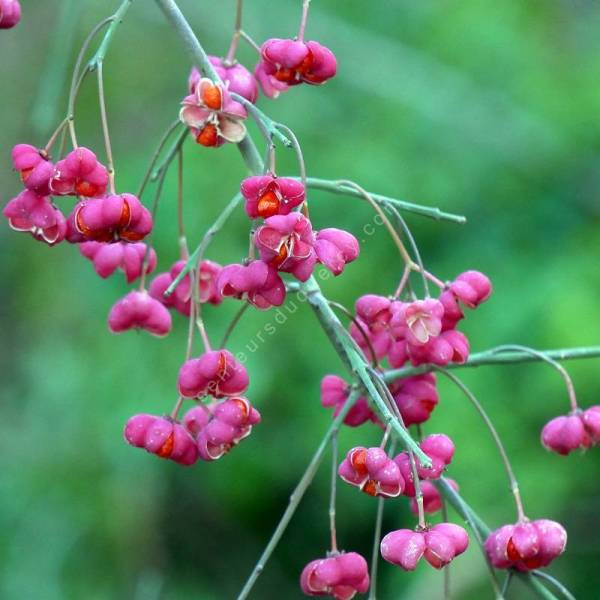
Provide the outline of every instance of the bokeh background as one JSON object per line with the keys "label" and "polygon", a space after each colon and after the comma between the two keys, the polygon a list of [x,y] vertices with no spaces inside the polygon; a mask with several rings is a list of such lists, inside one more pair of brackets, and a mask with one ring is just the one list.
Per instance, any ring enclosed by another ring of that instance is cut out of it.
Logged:
{"label": "bokeh background", "polygon": [[[488,273],[496,287],[493,298],[463,323],[475,351],[510,341],[544,349],[599,343],[600,273],[600,5],[586,0],[519,1],[437,0],[379,2],[318,0],[313,3],[307,34],[335,50],[340,74],[323,88],[299,87],[273,101],[260,99],[260,107],[295,130],[304,148],[310,176],[353,178],[368,189],[468,215],[469,224],[463,227],[406,214],[428,267],[445,280],[471,267]],[[2,387],[0,425],[0,597],[7,599],[234,599],[276,523],[299,476],[329,423],[330,414],[319,406],[319,381],[326,372],[345,373],[307,306],[302,306],[260,344],[256,337],[275,314],[249,311],[229,342],[233,351],[249,351],[250,399],[262,410],[263,422],[241,446],[219,462],[186,469],[128,447],[121,438],[122,425],[133,412],[167,412],[175,400],[175,377],[185,351],[186,321],[175,314],[173,334],[161,341],[143,334],[109,335],[105,323],[109,306],[127,290],[121,274],[102,281],[74,247],[64,244],[50,249],[4,227],[0,235],[2,287]],[[597,598],[600,584],[599,450],[564,458],[544,452],[537,439],[544,422],[568,409],[564,387],[557,373],[541,364],[460,371],[495,421],[517,472],[529,516],[557,519],[569,529],[569,550],[549,569],[580,598]],[[66,88],[77,50],[90,27],[117,7],[117,1],[25,0],[22,24],[0,34],[0,190],[4,204],[21,188],[9,160],[10,148],[19,141],[43,145],[66,109]],[[117,34],[105,64],[109,115],[120,191],[135,191],[162,132],[176,115],[189,68],[188,57],[153,2],[137,1]],[[497,453],[476,414],[456,389],[441,381],[442,400],[425,431],[444,431],[456,440],[457,452],[449,474],[460,482],[462,493],[493,528],[514,519],[514,509]],[[364,292],[391,293],[402,266],[384,230],[365,237],[363,227],[374,218],[365,202],[313,192],[310,213],[316,225],[345,227],[362,239],[362,256],[338,279],[324,282],[327,295],[349,306]],[[328,466],[326,461],[251,597],[264,600],[301,598],[296,578],[306,561],[325,553],[328,541]],[[210,152],[188,143],[185,152],[185,206],[188,236],[194,245],[246,175],[234,146]],[[370,556],[375,503],[349,486],[339,485],[338,529],[341,547]],[[225,53],[233,25],[234,0],[181,0],[181,5],[210,54]],[[295,34],[301,1],[248,1],[244,27],[258,40]],[[380,599],[442,598],[442,575],[424,564],[412,575],[384,563],[380,570]],[[483,562],[475,544],[451,566],[454,598],[492,598]],[[172,172],[159,210],[156,237],[160,271],[176,260],[175,180]],[[246,253],[248,222],[240,209],[212,248],[209,257],[222,263],[239,261]],[[103,155],[94,80],[89,80],[80,96],[76,115],[81,141]],[[599,360],[568,363],[582,406],[599,403]],[[205,310],[210,336],[217,341],[239,305],[231,301]],[[383,531],[414,524],[405,501],[388,502]],[[377,443],[378,431],[367,427],[341,433],[340,448]],[[297,172],[292,151],[279,152],[279,172]],[[531,593],[516,583],[507,597],[527,599]],[[252,67],[256,56],[242,44],[239,59]]]}

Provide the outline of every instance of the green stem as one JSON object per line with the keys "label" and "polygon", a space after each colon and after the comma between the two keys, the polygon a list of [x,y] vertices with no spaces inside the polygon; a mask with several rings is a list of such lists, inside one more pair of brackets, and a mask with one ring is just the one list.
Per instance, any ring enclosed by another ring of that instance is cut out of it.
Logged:
{"label": "green stem", "polygon": [[502,593],[505,597],[508,591],[513,577],[513,572],[509,571],[506,576],[504,583],[502,587]]}
{"label": "green stem", "polygon": [[331,467],[330,490],[329,516],[330,532],[330,539],[331,553],[335,555],[338,551],[336,525],[336,498],[337,482],[338,454],[337,431],[331,438],[331,446],[332,462]]}
{"label": "green stem", "polygon": [[120,6],[111,18],[111,22],[110,26],[106,32],[102,41],[97,51],[88,64],[88,70],[93,71],[97,68],[99,64],[103,62],[106,56],[109,47],[116,30],[123,20],[125,15],[131,6],[133,0],[123,0]]}
{"label": "green stem", "polygon": [[[460,224],[466,223],[466,217],[442,211],[438,208],[429,207],[393,198],[378,194],[369,193],[373,200],[379,204],[390,204],[401,210],[418,214],[437,220],[444,220]],[[307,184],[309,188],[317,189],[330,192],[364,199],[362,193],[350,186],[342,185],[337,181],[308,177]]]}
{"label": "green stem", "polygon": [[305,162],[302,150],[299,142],[296,135],[294,133],[292,129],[281,123],[276,124],[277,128],[283,130],[288,137],[289,137],[291,141],[291,145],[294,149],[297,159],[300,175],[300,179],[304,186],[307,187],[307,179]]}
{"label": "green stem", "polygon": [[230,92],[231,98],[240,103],[246,108],[257,124],[264,138],[266,139],[267,143],[272,143],[272,138],[275,137],[286,147],[291,148],[293,145],[292,141],[278,129],[278,124],[276,123],[262,111],[252,103],[242,96],[234,92]]}
{"label": "green stem", "polygon": [[444,369],[438,367],[436,370],[442,373],[458,387],[473,405],[478,413],[481,417],[490,433],[498,450],[508,478],[511,491],[513,495],[516,507],[518,521],[522,522],[526,519],[519,487],[518,483],[511,464],[501,439],[494,425],[481,404],[467,386],[457,377]]}
{"label": "green stem", "polygon": [[[178,154],[186,138],[187,130],[184,130],[180,136],[174,141],[162,162],[152,177],[157,179],[157,183],[151,211],[153,223],[155,222],[158,206],[163,189],[166,175],[169,167],[172,162]],[[144,289],[150,250],[154,236],[154,227],[146,241],[146,250],[144,255],[142,272],[139,289]]]}
{"label": "green stem", "polygon": [[[81,85],[86,75],[98,68],[105,58],[108,48],[116,30],[130,7],[133,0],[123,0],[120,6],[115,13],[98,24],[91,32],[86,39],[78,55],[74,69],[69,96],[67,114],[69,129],[73,146],[74,148],[78,147],[74,123],[74,111],[76,98]],[[103,39],[94,55],[81,72],[81,65],[86,52],[97,33],[108,24],[109,26]]]}
{"label": "green stem", "polygon": [[359,392],[354,391],[348,398],[341,410],[325,434],[299,482],[290,497],[288,505],[262,554],[236,600],[242,600],[246,599],[264,568],[271,555],[277,546],[297,508],[305,493],[312,481],[318,469],[326,449],[334,435],[336,435],[345,417],[360,396]]}
{"label": "green stem", "polygon": [[[150,164],[143,178],[137,193],[137,197],[141,199],[148,183],[150,180],[157,161],[171,134],[179,127],[183,125],[177,120],[170,125],[163,135],[157,147],[152,156]],[[180,136],[184,137],[183,132]],[[184,133],[188,133],[186,129]]]}
{"label": "green stem", "polygon": [[[539,356],[522,351],[509,352],[498,354],[499,346],[476,354],[472,354],[464,364],[450,363],[444,367],[448,370],[496,364],[513,364],[525,362],[532,362],[542,360]],[[600,346],[574,348],[540,351],[544,356],[558,361],[600,357]],[[428,364],[417,367],[404,367],[386,371],[383,375],[385,381],[390,382],[400,378],[432,372],[436,369],[435,365]]]}
{"label": "green stem", "polygon": [[[385,499],[382,495],[378,500],[375,522],[374,534],[371,561],[370,580],[370,587],[368,600],[376,600],[377,582],[378,567],[380,551],[380,544],[383,518],[385,502]],[[395,453],[395,440],[393,440],[388,451],[388,455],[393,456]],[[382,442],[382,448],[386,445]]]}
{"label": "green stem", "polygon": [[166,170],[167,170],[185,141],[188,135],[187,129],[183,129],[175,139],[163,159],[159,164],[151,175],[150,180],[154,182],[158,180]]}
{"label": "green stem", "polygon": [[75,121],[75,104],[82,82],[89,72],[88,65],[81,71],[81,67],[85,55],[95,36],[106,26],[112,22],[113,17],[111,16],[98,23],[92,30],[85,39],[76,59],[71,81],[68,101],[67,112],[68,126],[72,144],[74,148],[78,147],[74,121]]}
{"label": "green stem", "polygon": [[563,597],[567,600],[575,600],[575,596],[560,582],[553,577],[546,573],[542,571],[533,571],[532,576],[536,577],[548,583],[558,590]]}
{"label": "green stem", "polygon": [[220,343],[219,348],[224,349],[233,331],[241,319],[243,315],[251,305],[247,302],[244,302],[240,308],[236,313],[226,330]]}
{"label": "green stem", "polygon": [[104,90],[103,65],[102,59],[97,64],[97,77],[99,104],[104,142],[107,161],[107,167],[109,178],[109,187],[111,194],[115,194],[115,175],[113,155],[108,123]]}
{"label": "green stem", "polygon": [[242,24],[243,8],[243,0],[237,0],[236,7],[236,14],[234,28],[231,43],[223,63],[229,66],[234,64],[239,41]]}
{"label": "green stem", "polygon": [[190,25],[174,0],[155,0],[183,42],[195,65],[202,73],[215,82],[221,82],[221,81],[206,53],[200,44]]}
{"label": "green stem", "polygon": [[558,362],[549,357],[544,353],[522,345],[514,345],[505,345],[495,348],[494,353],[500,353],[518,351],[526,353],[536,358],[549,364],[559,372],[565,384],[567,390],[572,412],[578,411],[578,407],[573,383],[568,373],[565,368],[561,366]]}
{"label": "green stem", "polygon": [[361,382],[375,403],[381,414],[385,424],[390,424],[402,441],[407,450],[414,452],[424,466],[432,465],[430,459],[421,449],[398,419],[389,409],[384,399],[372,381],[369,371],[370,367],[361,354],[355,347],[355,343],[342,324],[324,296],[315,278],[311,276],[308,281],[300,285],[300,292],[305,294],[309,303],[315,312],[324,330],[338,351],[341,358]]}
{"label": "green stem", "polygon": [[220,231],[231,215],[242,201],[243,197],[241,193],[237,193],[221,212],[211,227],[206,232],[198,246],[190,256],[185,265],[178,275],[164,293],[165,298],[171,295],[177,286],[190,270],[197,268],[207,248],[216,234]]}
{"label": "green stem", "polygon": [[238,144],[238,149],[248,169],[251,174],[261,174],[263,171],[263,162],[256,146],[248,135]]}

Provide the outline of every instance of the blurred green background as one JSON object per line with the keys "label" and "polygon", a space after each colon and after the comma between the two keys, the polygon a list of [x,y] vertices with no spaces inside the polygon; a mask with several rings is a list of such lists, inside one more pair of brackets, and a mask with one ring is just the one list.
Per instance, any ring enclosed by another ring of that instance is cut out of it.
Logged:
{"label": "blurred green background", "polygon": [[[335,50],[340,74],[323,88],[302,86],[259,106],[294,129],[304,147],[309,175],[353,179],[371,190],[468,215],[469,224],[463,227],[406,214],[429,268],[445,280],[471,267],[488,273],[496,287],[493,298],[463,323],[475,351],[510,341],[543,348],[599,344],[600,108],[600,5],[589,0],[504,1],[434,0],[378,2],[314,0],[307,34]],[[302,306],[249,356],[250,396],[264,417],[249,439],[221,461],[186,469],[126,446],[121,437],[122,425],[133,412],[167,412],[175,400],[175,377],[185,351],[186,321],[175,313],[173,334],[161,341],[144,334],[109,335],[104,322],[110,305],[127,290],[121,273],[102,281],[74,247],[64,244],[50,249],[4,227],[0,235],[2,287],[2,386],[0,428],[0,597],[4,599],[234,599],[275,525],[290,493],[330,421],[330,414],[319,406],[319,381],[326,372],[345,373],[308,307]],[[546,366],[531,364],[460,371],[495,421],[519,476],[528,516],[560,520],[569,532],[568,551],[548,569],[580,598],[597,598],[600,584],[600,449],[564,458],[544,452],[538,441],[542,425],[569,407],[560,377]],[[29,0],[18,28],[0,32],[0,188],[4,204],[21,188],[9,161],[10,148],[19,141],[43,145],[66,109],[66,87],[77,49],[93,24],[112,12],[118,2]],[[105,64],[107,95],[119,190],[135,191],[161,133],[176,115],[189,68],[188,57],[153,2],[137,0],[117,34]],[[514,520],[514,509],[497,453],[471,406],[447,381],[440,382],[442,400],[425,431],[444,431],[455,439],[458,451],[448,474],[460,482],[461,491],[492,527]],[[363,241],[361,259],[323,286],[330,297],[351,306],[358,295],[369,292],[388,294],[394,289],[402,265],[382,228],[372,237],[361,233],[373,217],[365,202],[313,192],[310,213],[317,227],[336,226],[351,230]],[[296,578],[305,563],[327,551],[328,467],[325,463],[251,597],[263,600],[301,598]],[[226,201],[234,194],[245,171],[234,146],[210,152],[190,144],[185,149],[186,220],[189,240],[194,245]],[[349,486],[339,485],[338,522],[340,546],[370,556],[375,503]],[[180,1],[208,52],[224,55],[233,24],[234,0]],[[384,563],[380,570],[380,598],[441,599],[443,575],[423,564],[411,575]],[[302,2],[247,1],[245,27],[257,40],[294,35]],[[493,598],[476,544],[451,566],[453,598]],[[161,271],[177,258],[174,173],[170,174],[158,216],[156,241]],[[80,142],[103,154],[94,79],[85,84],[76,110]],[[209,257],[222,263],[239,261],[246,253],[248,221],[240,210],[213,246]],[[569,364],[582,406],[600,402],[598,359]],[[249,311],[229,342],[233,352],[248,350],[275,314]],[[210,336],[217,341],[239,305],[231,301],[205,310]],[[404,500],[388,502],[383,531],[414,524]],[[378,443],[378,431],[368,427],[342,433],[339,448]],[[278,153],[279,173],[297,172],[292,151]],[[529,598],[531,593],[516,582],[508,598]],[[256,56],[243,44],[238,57],[251,67]]]}

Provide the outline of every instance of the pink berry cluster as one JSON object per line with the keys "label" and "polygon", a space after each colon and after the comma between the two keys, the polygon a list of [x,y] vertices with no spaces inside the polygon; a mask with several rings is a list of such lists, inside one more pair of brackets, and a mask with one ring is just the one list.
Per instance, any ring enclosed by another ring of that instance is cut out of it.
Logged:
{"label": "pink berry cluster", "polygon": [[260,414],[242,394],[248,387],[248,374],[228,351],[211,351],[198,358],[187,361],[180,370],[179,386],[182,397],[209,397],[207,405],[199,404],[188,411],[180,423],[173,417],[162,417],[144,414],[135,415],[128,420],[124,432],[125,441],[134,446],[142,448],[162,458],[166,458],[187,466],[194,464],[198,458],[205,461],[213,461],[220,458],[251,433],[252,427],[261,422]]}
{"label": "pink berry cluster", "polygon": [[259,84],[266,97],[275,98],[282,92],[303,82],[313,85],[322,84],[335,75],[337,64],[334,54],[327,48],[317,42],[274,38],[266,41],[261,47],[261,59],[254,71],[254,75],[243,65],[233,60],[210,56],[209,60],[220,81],[216,82],[203,75],[194,67],[188,78],[188,95],[183,99],[180,114],[181,121],[186,124],[197,143],[206,147],[219,147],[226,143],[238,143],[246,136],[246,128],[244,121],[249,115],[244,105],[231,97],[233,92],[252,104],[257,102]]}
{"label": "pink berry cluster", "polygon": [[[117,194],[108,192],[110,174],[92,151],[84,147],[77,147],[56,163],[52,162],[47,150],[19,143],[12,151],[13,167],[19,172],[25,189],[5,206],[3,213],[12,229],[29,233],[36,239],[52,246],[64,241],[79,245],[81,254],[92,262],[97,274],[106,279],[118,269],[122,270],[129,284],[142,276],[152,272],[157,263],[156,252],[141,241],[152,231],[153,223],[152,215],[135,195],[129,193]],[[108,322],[109,329],[115,333],[134,328],[142,328],[157,336],[165,336],[171,330],[171,317],[161,303],[151,298],[144,289],[131,292],[117,302],[110,311]],[[52,200],[70,196],[78,198],[67,219]]]}
{"label": "pink berry cluster", "polygon": [[[464,363],[469,356],[469,343],[465,335],[454,328],[465,317],[463,307],[475,308],[490,297],[492,289],[490,281],[485,275],[476,271],[467,271],[443,287],[438,299],[416,300],[409,302],[372,294],[364,295],[357,300],[355,306],[356,316],[350,327],[351,335],[367,356],[379,361],[387,357],[390,367],[399,368],[409,362],[415,366],[430,364],[444,366],[451,362]],[[421,424],[427,421],[439,400],[434,373],[398,378],[390,383],[389,387],[405,425]],[[335,407],[334,416],[338,414],[350,393],[350,387],[340,378],[334,375],[327,375],[321,383],[321,401],[324,407]],[[351,426],[358,426],[367,421],[378,422],[365,397],[360,399],[347,414],[344,422]]]}
{"label": "pink berry cluster", "polygon": [[[438,479],[452,460],[454,453],[454,443],[444,434],[432,434],[422,440],[419,447],[431,459],[431,467],[426,468],[421,465],[418,458],[409,456],[408,452],[403,452],[391,459],[382,447],[367,448],[358,446],[350,450],[338,469],[338,473],[345,482],[358,488],[368,495],[392,498],[402,495],[412,498],[411,507],[416,508],[417,503],[412,461],[421,486],[428,484],[426,513],[432,514],[441,508],[441,498],[435,487],[428,481]],[[442,523],[431,527],[426,524],[420,524],[415,531],[403,529],[388,533],[381,542],[381,553],[384,559],[407,570],[413,570],[422,555],[434,568],[441,568],[447,564],[455,557],[465,551],[468,545],[468,535],[462,527],[449,523]]]}
{"label": "pink berry cluster", "polygon": [[325,558],[313,560],[303,569],[300,580],[301,589],[308,596],[330,596],[336,600],[349,600],[354,597],[356,593],[364,593],[368,591],[370,583],[367,561],[359,554],[354,552],[340,553]]}
{"label": "pink berry cluster", "polygon": [[469,539],[465,530],[460,526],[450,523],[441,523],[421,531],[415,531],[407,529],[402,529],[390,532],[382,540],[380,546],[382,556],[387,561],[408,571],[414,570],[422,557],[432,566],[439,570],[447,565],[457,556],[463,553],[469,545]]}
{"label": "pink berry cluster", "polygon": [[541,436],[541,440],[544,447],[561,455],[566,455],[577,449],[586,449],[600,443],[600,405],[596,405],[584,410],[577,409],[570,414],[554,418],[544,426]]}
{"label": "pink berry cluster", "polygon": [[443,366],[451,362],[461,363],[467,360],[469,353],[469,342],[464,334],[456,330],[456,326],[465,316],[463,308],[474,309],[490,297],[492,289],[489,279],[478,271],[467,271],[445,286],[437,299],[427,298],[423,300],[404,301],[371,294],[360,297],[356,303],[356,323],[352,323],[350,330],[354,339],[366,351],[373,350],[377,359],[387,358],[392,367],[400,367],[409,362],[415,366],[428,363]]}
{"label": "pink berry cluster", "polygon": [[18,24],[21,18],[21,6],[19,0],[0,0],[0,29],[9,29]]}
{"label": "pink berry cluster", "polygon": [[[345,482],[357,487],[365,493],[371,496],[396,497],[402,494],[411,498],[415,496],[415,489],[410,457],[406,452],[399,453],[394,459],[389,458],[385,451],[378,447],[371,448],[355,447],[349,451],[345,459],[340,465],[338,472],[340,476]],[[420,446],[423,451],[431,460],[433,465],[429,468],[423,468],[415,457],[417,475],[422,480],[438,479],[450,463],[454,454],[454,444],[445,434],[432,434],[423,439]]]}
{"label": "pink berry cluster", "polygon": [[335,228],[328,228],[315,232],[309,219],[301,212],[291,210],[305,203],[305,189],[303,184],[288,178],[278,178],[272,174],[262,176],[255,176],[245,179],[241,185],[241,192],[246,200],[246,213],[253,218],[265,217],[263,224],[256,229],[253,238],[254,245],[258,251],[259,258],[247,261],[243,264],[231,264],[224,267],[217,279],[218,292],[223,296],[244,300],[258,308],[263,309],[282,305],[287,293],[281,274],[288,273],[303,283],[311,276],[317,263],[322,264],[336,276],[342,273],[347,263],[354,261],[359,256],[359,243],[351,233]]}
{"label": "pink berry cluster", "polygon": [[513,568],[523,571],[527,571],[547,566],[557,557],[564,552],[567,540],[567,534],[564,528],[558,523],[550,520],[541,519],[533,521],[524,520],[514,525],[505,525],[492,532],[485,542],[485,548],[491,563],[494,567],[502,569]]}

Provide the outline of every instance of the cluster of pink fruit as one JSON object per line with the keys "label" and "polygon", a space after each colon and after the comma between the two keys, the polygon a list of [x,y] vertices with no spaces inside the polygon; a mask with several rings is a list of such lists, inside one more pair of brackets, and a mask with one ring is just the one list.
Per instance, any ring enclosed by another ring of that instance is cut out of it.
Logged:
{"label": "cluster of pink fruit", "polygon": [[[431,467],[426,468],[421,465],[418,458],[412,457],[405,451],[391,459],[382,447],[367,448],[359,447],[351,449],[337,471],[343,480],[371,496],[393,498],[402,494],[414,500],[413,510],[419,511],[415,498],[416,492],[412,463],[414,459],[414,470],[422,485],[439,478],[450,463],[454,454],[454,443],[444,434],[432,434],[423,439],[420,444],[420,449],[431,459]],[[404,529],[389,532],[381,542],[380,549],[384,559],[407,570],[413,570],[422,555],[433,566],[439,569],[448,564],[452,559],[465,551],[468,546],[468,534],[462,527],[449,523],[442,523],[432,527],[422,524],[415,531]],[[442,507],[441,498],[434,485],[430,484],[427,494],[427,512],[431,514]]]}
{"label": "cluster of pink fruit", "polygon": [[199,458],[205,461],[213,461],[220,458],[251,433],[252,427],[261,422],[260,414],[242,394],[246,391],[249,381],[245,368],[226,350],[208,352],[198,358],[186,361],[179,372],[178,385],[181,396],[191,398],[211,398],[208,405],[197,405],[186,413],[180,424],[174,416],[159,417],[154,415],[139,414],[130,418],[125,427],[124,435],[127,442],[134,446],[145,449],[149,452],[187,466],[194,464]]}
{"label": "cluster of pink fruit", "polygon": [[[391,460],[382,448],[374,447],[367,449],[363,447],[355,447],[349,451],[345,459],[340,465],[338,473],[343,480],[371,496],[396,497],[402,494],[412,499],[415,495],[415,489],[410,457],[407,452],[402,452]],[[428,468],[421,466],[419,460],[415,457],[415,467],[420,480],[429,480],[438,479],[451,461],[454,454],[454,445],[451,439],[443,434],[433,434],[424,438],[419,445],[422,451],[430,458],[432,465]]]}
{"label": "cluster of pink fruit", "polygon": [[21,8],[19,0],[0,0],[0,29],[9,29],[18,24],[21,18]]}
{"label": "cluster of pink fruit", "polygon": [[226,266],[218,277],[218,290],[223,295],[245,300],[261,309],[282,305],[285,298],[285,286],[279,273],[288,273],[301,281],[306,281],[312,274],[317,263],[321,263],[336,276],[342,273],[346,264],[355,260],[359,253],[359,244],[355,237],[346,231],[334,228],[328,228],[315,232],[309,219],[298,211],[290,212],[305,201],[304,184],[288,178],[279,178],[272,174],[249,177],[242,182],[241,191],[246,200],[246,213],[253,218],[265,218],[264,224],[256,229],[253,240],[261,259]]}
{"label": "cluster of pink fruit", "polygon": [[585,449],[600,444],[600,405],[595,405],[583,411],[576,409],[568,415],[556,417],[546,424],[542,431],[541,437],[543,445],[549,450],[565,456],[576,449]]}
{"label": "cluster of pink fruit", "polygon": [[[445,286],[437,300],[430,299],[405,302],[392,298],[371,294],[364,295],[357,300],[355,306],[356,317],[350,326],[350,334],[367,355],[378,361],[387,357],[390,367],[402,367],[409,361],[415,366],[428,363],[443,366],[450,362],[465,363],[469,354],[469,344],[465,335],[455,329],[459,321],[464,318],[463,306],[473,309],[489,298],[493,287],[485,275],[476,271],[467,271]],[[427,374],[399,378],[389,383],[389,388],[406,426],[425,423],[439,401],[435,374]],[[334,407],[334,417],[340,412],[350,393],[350,387],[340,376],[326,375],[321,384],[321,401],[324,407]],[[365,397],[360,397],[343,420],[345,424],[356,427],[368,421],[380,422]]]}
{"label": "cluster of pink fruit", "polygon": [[[135,196],[129,194],[105,196],[110,174],[92,151],[83,147],[76,148],[63,159],[53,164],[46,149],[40,149],[27,144],[18,144],[13,148],[12,157],[14,168],[20,173],[25,189],[8,203],[2,212],[14,230],[30,233],[34,238],[51,246],[66,240],[72,243],[78,243],[86,241],[115,242],[119,241],[136,242],[144,238],[152,229],[152,217]],[[74,196],[82,198],[76,205],[67,219],[51,200],[50,196]]]}
{"label": "cluster of pink fruit", "polygon": [[476,271],[467,271],[443,288],[438,299],[418,300],[407,302],[370,294],[360,297],[355,304],[357,322],[351,325],[351,334],[365,352],[373,350],[377,359],[387,357],[391,367],[402,367],[408,360],[415,366],[428,363],[443,366],[451,362],[464,363],[469,356],[469,342],[464,334],[456,330],[456,326],[464,317],[463,307],[473,309],[489,298],[493,287],[485,275]]}
{"label": "cluster of pink fruit", "polygon": [[237,94],[253,104],[258,100],[258,83],[266,97],[274,98],[290,87],[304,82],[314,85],[322,84],[336,74],[336,58],[329,49],[314,41],[307,42],[289,39],[269,39],[261,47],[261,58],[253,76],[242,64],[212,56],[208,58],[222,83],[216,83],[202,75],[196,68],[192,69],[188,81],[189,94],[183,99],[180,118],[189,128],[197,143],[207,147],[218,147],[226,143],[238,143],[246,136],[246,129],[244,121],[249,114],[243,104],[233,99],[231,93]]}

